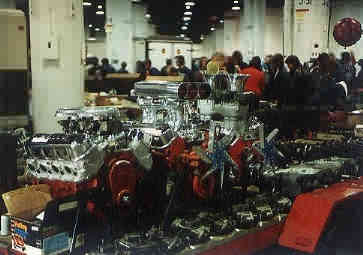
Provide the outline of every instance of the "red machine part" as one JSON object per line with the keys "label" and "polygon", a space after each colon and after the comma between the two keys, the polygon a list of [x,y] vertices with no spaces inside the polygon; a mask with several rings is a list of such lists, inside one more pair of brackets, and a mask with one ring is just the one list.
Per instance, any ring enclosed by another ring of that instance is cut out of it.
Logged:
{"label": "red machine part", "polygon": [[136,159],[131,152],[120,152],[113,156],[107,163],[109,170],[106,182],[112,194],[112,201],[113,205],[119,208],[128,208],[132,206],[132,199],[135,193],[137,182],[144,176],[144,172],[136,168]]}
{"label": "red machine part", "polygon": [[279,239],[279,244],[286,247],[309,253],[313,253],[315,249],[332,212],[337,205],[347,200],[358,199],[363,199],[363,180],[362,178],[358,181],[350,181],[333,185],[326,189],[321,189],[298,196],[294,203],[286,221],[283,231]]}
{"label": "red machine part", "polygon": [[263,229],[259,229],[255,232],[246,235],[242,235],[241,237],[234,239],[234,240],[210,249],[201,253],[201,255],[217,255],[221,254],[226,255],[251,255],[257,252],[265,249],[276,244],[278,240],[280,234],[283,228],[283,222],[278,224],[274,224]]}
{"label": "red machine part", "polygon": [[40,184],[40,183],[49,185],[50,187],[51,195],[53,199],[60,199],[65,197],[74,195],[80,192],[98,187],[100,182],[99,181],[97,177],[96,177],[85,183],[66,182],[62,181],[42,180],[43,181],[35,180],[34,179],[33,184]]}

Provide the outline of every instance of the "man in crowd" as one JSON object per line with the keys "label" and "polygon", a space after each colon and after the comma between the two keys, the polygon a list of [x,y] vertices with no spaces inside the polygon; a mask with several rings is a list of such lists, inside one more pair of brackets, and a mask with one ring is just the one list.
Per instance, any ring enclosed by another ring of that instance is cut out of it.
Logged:
{"label": "man in crowd", "polygon": [[111,64],[110,64],[108,59],[107,58],[103,58],[101,61],[102,64],[101,69],[102,76],[104,77],[108,74],[111,73],[115,73],[116,71],[114,67],[113,68]]}
{"label": "man in crowd", "polygon": [[164,76],[168,76],[169,72],[171,67],[173,67],[172,63],[172,59],[167,59],[166,62],[166,66],[164,66],[161,70],[161,74]]}
{"label": "man in crowd", "polygon": [[182,75],[190,77],[191,75],[191,70],[187,67],[185,65],[185,60],[184,56],[180,55],[178,56],[176,56],[176,63],[178,70],[179,74]]}
{"label": "man in crowd", "polygon": [[119,73],[127,74],[128,72],[126,68],[127,68],[127,63],[126,62],[122,62],[121,65],[121,70],[120,68]]}

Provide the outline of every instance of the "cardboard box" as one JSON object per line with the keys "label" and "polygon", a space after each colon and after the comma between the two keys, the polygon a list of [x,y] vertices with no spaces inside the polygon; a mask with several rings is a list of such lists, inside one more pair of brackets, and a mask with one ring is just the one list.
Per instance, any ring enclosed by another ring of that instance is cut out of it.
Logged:
{"label": "cardboard box", "polygon": [[[25,254],[38,255],[49,255],[68,254],[71,246],[73,231],[78,212],[82,206],[82,200],[76,197],[70,197],[59,200],[52,200],[49,191],[49,187],[42,185],[37,185],[17,190],[4,194],[3,197],[9,212],[10,217],[12,244],[12,249]],[[80,248],[84,246],[85,240],[85,234],[78,229],[75,242],[75,248]]]}
{"label": "cardboard box", "polygon": [[2,196],[7,209],[9,214],[12,215],[18,216],[23,218],[30,219],[34,217],[42,211],[44,210],[48,202],[52,200],[50,193],[50,189],[48,185],[34,185],[4,193]]}

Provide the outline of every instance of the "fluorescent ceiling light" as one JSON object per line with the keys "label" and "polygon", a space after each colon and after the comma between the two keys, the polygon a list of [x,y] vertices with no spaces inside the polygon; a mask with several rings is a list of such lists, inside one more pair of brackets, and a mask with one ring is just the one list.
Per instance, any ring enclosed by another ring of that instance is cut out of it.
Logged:
{"label": "fluorescent ceiling light", "polygon": [[89,24],[89,28],[92,28],[94,26],[91,24]]}
{"label": "fluorescent ceiling light", "polygon": [[191,6],[187,5],[186,8],[187,10],[191,9]]}
{"label": "fluorescent ceiling light", "polygon": [[184,38],[185,36],[185,34],[180,34],[180,37]]}
{"label": "fluorescent ceiling light", "polygon": [[202,35],[201,34],[200,40],[204,40],[204,36]]}
{"label": "fluorescent ceiling light", "polygon": [[190,11],[186,11],[185,13],[184,11],[184,15],[190,16],[191,14],[192,16],[192,12]]}
{"label": "fluorescent ceiling light", "polygon": [[96,38],[94,37],[89,37],[88,40],[91,41],[96,41]]}
{"label": "fluorescent ceiling light", "polygon": [[195,2],[193,1],[188,1],[184,4],[187,6],[194,6],[195,4]]}
{"label": "fluorescent ceiling light", "polygon": [[183,20],[186,21],[190,21],[191,19],[191,17],[183,17]]}
{"label": "fluorescent ceiling light", "polygon": [[224,23],[224,20],[222,19],[221,18],[220,23]]}
{"label": "fluorescent ceiling light", "polygon": [[187,30],[189,28],[186,26],[182,26],[181,29],[183,30]]}
{"label": "fluorescent ceiling light", "polygon": [[104,11],[97,11],[96,14],[99,15],[104,15]]}
{"label": "fluorescent ceiling light", "polygon": [[238,4],[240,2],[235,0],[234,3],[234,4]]}
{"label": "fluorescent ceiling light", "polygon": [[100,31],[100,28],[95,28],[95,31]]}
{"label": "fluorescent ceiling light", "polygon": [[232,10],[236,11],[240,10],[240,7],[238,6],[234,6],[233,5]]}
{"label": "fluorescent ceiling light", "polygon": [[83,4],[83,6],[91,6],[92,4],[92,3],[88,1],[84,1]]}
{"label": "fluorescent ceiling light", "polygon": [[151,15],[148,13],[146,13],[145,16],[147,19],[151,18]]}
{"label": "fluorescent ceiling light", "polygon": [[210,28],[211,31],[215,31],[215,28],[213,27]]}
{"label": "fluorescent ceiling light", "polygon": [[102,5],[98,5],[98,9],[102,9]]}

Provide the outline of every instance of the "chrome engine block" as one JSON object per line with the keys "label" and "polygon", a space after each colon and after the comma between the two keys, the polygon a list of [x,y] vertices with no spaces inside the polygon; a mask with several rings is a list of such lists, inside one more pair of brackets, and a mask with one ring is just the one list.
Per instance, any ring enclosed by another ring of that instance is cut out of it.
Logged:
{"label": "chrome engine block", "polygon": [[33,176],[39,179],[58,180],[77,183],[86,181],[95,176],[103,165],[105,152],[104,147],[98,142],[84,135],[58,134],[54,134],[50,135],[36,135],[26,144],[25,148],[29,156],[26,162],[26,166],[29,173]]}

